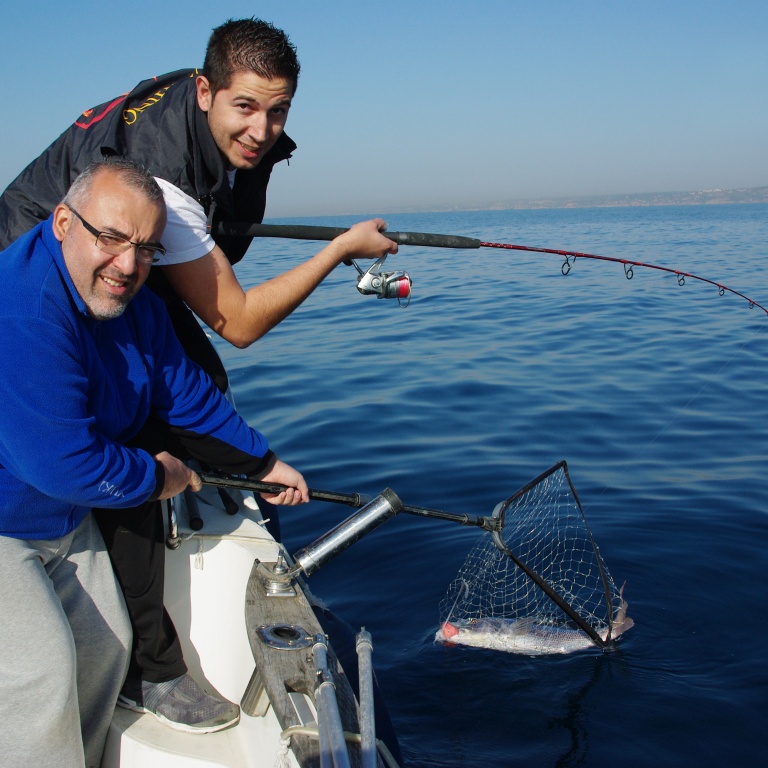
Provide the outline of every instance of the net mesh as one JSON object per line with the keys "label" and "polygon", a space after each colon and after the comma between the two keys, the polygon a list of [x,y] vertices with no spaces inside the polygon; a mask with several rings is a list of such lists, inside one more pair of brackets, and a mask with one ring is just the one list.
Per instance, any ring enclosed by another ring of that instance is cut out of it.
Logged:
{"label": "net mesh", "polygon": [[[474,545],[440,604],[441,622],[481,619],[531,619],[541,625],[574,629],[581,628],[545,590],[547,586],[604,639],[622,599],[594,543],[564,461],[552,467],[494,510],[494,516],[502,520],[501,531],[483,537]],[[534,579],[525,572],[525,567],[533,572]]]}

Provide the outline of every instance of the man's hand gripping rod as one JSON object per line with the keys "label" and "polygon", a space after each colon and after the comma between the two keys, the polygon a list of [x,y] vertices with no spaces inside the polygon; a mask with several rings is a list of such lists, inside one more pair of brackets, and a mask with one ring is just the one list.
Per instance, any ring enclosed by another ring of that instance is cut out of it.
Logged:
{"label": "man's hand gripping rod", "polygon": [[[375,295],[379,298],[396,299],[404,308],[410,301],[412,281],[408,273],[403,271],[383,272],[383,266],[386,255],[376,261],[366,272],[353,260],[346,260],[345,264],[354,266],[358,273],[357,287],[359,292],[365,295]],[[345,228],[321,226],[297,225],[272,225],[223,222],[218,225],[217,231],[225,235],[249,237],[270,237],[330,241],[349,230]],[[399,245],[467,249],[480,247],[480,240],[459,236],[412,232],[391,232],[384,230],[382,234]]]}

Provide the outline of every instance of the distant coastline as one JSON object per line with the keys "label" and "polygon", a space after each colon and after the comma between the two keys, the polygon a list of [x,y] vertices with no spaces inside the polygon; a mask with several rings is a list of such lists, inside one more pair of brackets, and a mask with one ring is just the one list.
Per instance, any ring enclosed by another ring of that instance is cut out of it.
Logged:
{"label": "distant coastline", "polygon": [[725,189],[717,188],[697,191],[671,192],[631,193],[608,195],[527,198],[505,200],[487,200],[470,203],[466,201],[439,204],[433,203],[379,209],[374,212],[367,209],[351,210],[309,214],[302,216],[272,214],[274,219],[315,218],[334,216],[384,215],[481,211],[605,208],[667,206],[768,204],[768,185],[756,187]]}
{"label": "distant coastline", "polygon": [[714,189],[686,192],[666,192],[570,197],[524,199],[505,201],[487,202],[481,205],[443,207],[434,212],[442,212],[456,210],[490,210],[541,209],[653,206],[745,204],[768,203],[768,186],[746,188],[730,189]]}

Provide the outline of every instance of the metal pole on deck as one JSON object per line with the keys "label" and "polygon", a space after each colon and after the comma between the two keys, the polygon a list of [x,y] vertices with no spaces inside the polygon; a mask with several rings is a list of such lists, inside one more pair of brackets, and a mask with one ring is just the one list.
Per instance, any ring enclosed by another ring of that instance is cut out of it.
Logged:
{"label": "metal pole on deck", "polygon": [[372,648],[372,641],[371,634],[363,627],[356,637],[356,648],[358,656],[359,672],[359,690],[360,724],[362,768],[377,768],[377,757],[373,687]]}
{"label": "metal pole on deck", "polygon": [[[318,682],[315,692],[316,704],[318,715],[318,724],[321,740],[321,764],[322,768],[333,766],[337,768],[350,768],[349,756],[346,746],[343,727],[336,697],[336,690],[329,671],[327,661],[327,641],[323,634],[316,634],[314,640],[313,653]],[[330,751],[331,762],[327,762],[326,755]],[[328,748],[323,750],[324,739]]]}

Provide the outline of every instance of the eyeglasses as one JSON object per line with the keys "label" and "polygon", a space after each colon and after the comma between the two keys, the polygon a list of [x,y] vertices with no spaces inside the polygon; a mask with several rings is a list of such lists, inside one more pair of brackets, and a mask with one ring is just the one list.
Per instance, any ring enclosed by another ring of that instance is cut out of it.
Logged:
{"label": "eyeglasses", "polygon": [[165,254],[165,248],[161,245],[157,245],[133,242],[123,236],[108,232],[99,231],[85,220],[75,209],[69,206],[70,210],[80,221],[86,230],[96,238],[95,243],[99,249],[112,256],[118,256],[128,250],[131,246],[135,247],[136,259],[142,263],[150,265],[159,262],[159,257]]}

